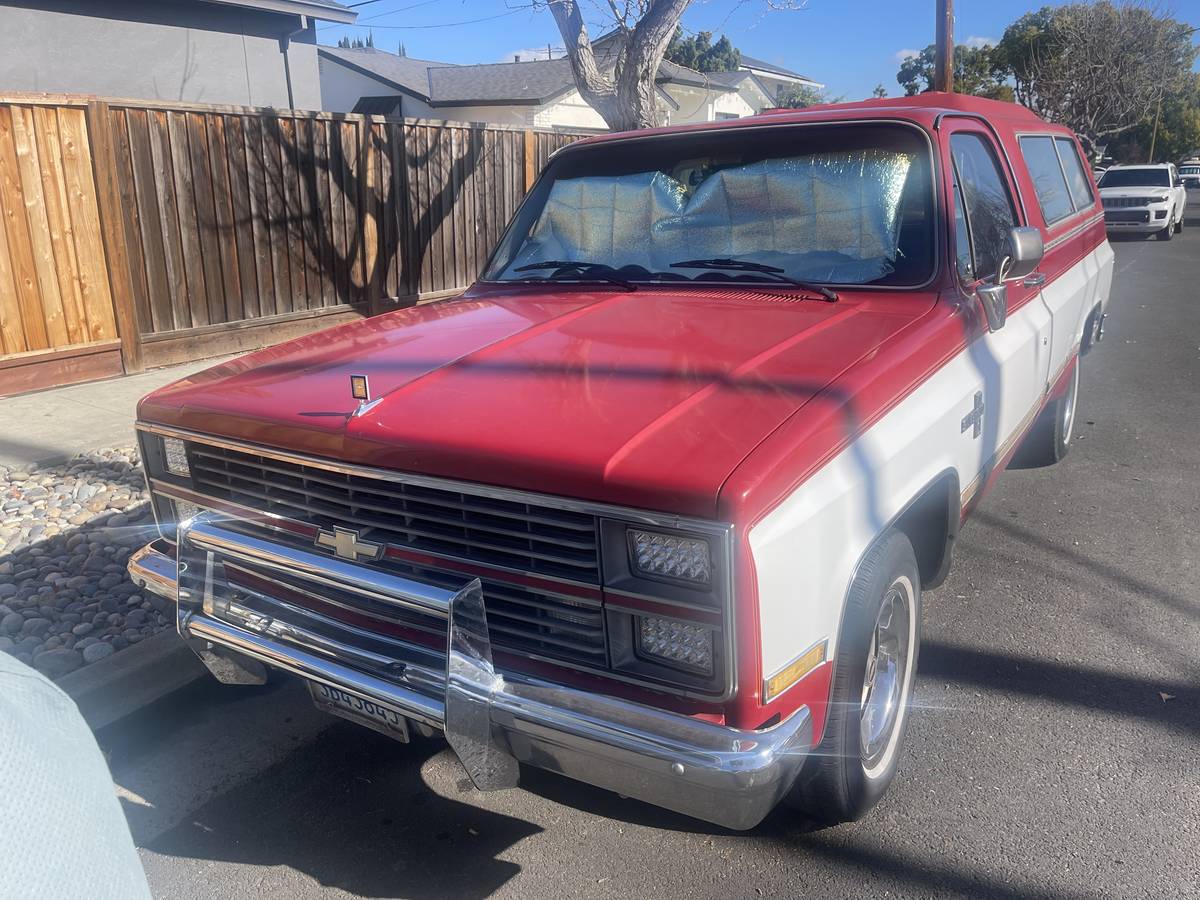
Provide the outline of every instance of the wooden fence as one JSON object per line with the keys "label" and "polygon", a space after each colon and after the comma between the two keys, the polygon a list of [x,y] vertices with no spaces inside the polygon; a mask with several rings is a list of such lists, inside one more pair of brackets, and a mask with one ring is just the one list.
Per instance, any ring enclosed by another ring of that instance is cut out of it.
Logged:
{"label": "wooden fence", "polygon": [[533,179],[552,152],[580,135],[469,124],[318,113],[38,95],[0,99],[0,395],[257,347],[345,320],[459,292],[472,282]]}

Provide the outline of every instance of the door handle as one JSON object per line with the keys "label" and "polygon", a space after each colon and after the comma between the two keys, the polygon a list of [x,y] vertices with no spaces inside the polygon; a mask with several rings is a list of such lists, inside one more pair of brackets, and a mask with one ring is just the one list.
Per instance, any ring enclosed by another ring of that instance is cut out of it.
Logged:
{"label": "door handle", "polygon": [[1034,272],[1024,278],[1023,283],[1024,287],[1035,287],[1040,286],[1046,282],[1046,275],[1041,272]]}

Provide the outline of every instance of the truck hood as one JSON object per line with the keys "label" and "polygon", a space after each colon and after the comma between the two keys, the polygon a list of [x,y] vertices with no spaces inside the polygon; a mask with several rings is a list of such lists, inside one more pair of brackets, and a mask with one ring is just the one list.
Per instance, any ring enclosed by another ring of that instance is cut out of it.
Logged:
{"label": "truck hood", "polygon": [[[713,516],[722,482],[759,442],[858,360],[930,308],[933,297],[859,294],[831,304],[761,291],[644,288],[636,291],[489,292],[400,311],[323,331],[216,366],[152,393],[138,407],[142,421],[361,464],[696,516]],[[372,402],[362,411],[351,396],[350,375],[368,375]]]}

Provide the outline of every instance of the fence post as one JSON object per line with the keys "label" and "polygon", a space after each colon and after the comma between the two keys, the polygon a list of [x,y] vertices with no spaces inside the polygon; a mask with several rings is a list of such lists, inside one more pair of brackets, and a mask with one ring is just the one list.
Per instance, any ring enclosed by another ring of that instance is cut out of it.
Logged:
{"label": "fence post", "polygon": [[524,134],[524,180],[526,193],[531,190],[537,174],[536,157],[536,135],[531,129],[525,129]]}
{"label": "fence post", "polygon": [[126,234],[126,218],[119,187],[109,105],[104,101],[92,100],[87,103],[86,121],[91,149],[102,240],[105,250],[106,264],[117,329],[121,344],[122,365],[126,375],[143,371],[142,339],[138,313],[134,299]]}
{"label": "fence post", "polygon": [[379,182],[379,154],[373,124],[370,116],[364,116],[360,125],[361,139],[360,143],[359,182],[363,186],[362,209],[362,223],[364,262],[364,283],[368,304],[368,315],[376,315],[382,312],[382,282],[379,269],[379,233],[378,222],[380,205],[378,196]]}

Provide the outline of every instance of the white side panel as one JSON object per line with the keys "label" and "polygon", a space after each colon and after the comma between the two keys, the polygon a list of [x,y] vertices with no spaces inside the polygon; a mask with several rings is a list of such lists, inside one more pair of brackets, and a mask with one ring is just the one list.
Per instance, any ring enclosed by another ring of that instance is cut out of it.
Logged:
{"label": "white side panel", "polygon": [[[977,341],[943,367],[779,505],[751,530],[749,540],[757,574],[761,625],[760,641],[764,676],[769,676],[819,640],[829,639],[831,657],[835,652],[842,605],[857,562],[875,537],[925,487],[947,469],[957,471],[961,489],[966,493],[990,460],[1026,425],[1044,396],[1050,359],[1045,342],[1051,332],[1048,307],[1035,298],[1009,318],[1004,328]],[[1102,269],[1112,250],[1104,245],[1063,276],[1081,280]],[[975,437],[972,426],[963,431],[963,418],[973,410],[976,390],[985,395],[980,437]]]}
{"label": "white side panel", "polygon": [[1111,280],[1111,248],[1106,244],[1043,288],[1042,295],[1053,319],[1050,372],[1052,376],[1060,371],[1080,342],[1087,317],[1095,305],[1095,297],[1100,285],[1101,261],[1106,254],[1109,259],[1109,280]]}

